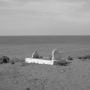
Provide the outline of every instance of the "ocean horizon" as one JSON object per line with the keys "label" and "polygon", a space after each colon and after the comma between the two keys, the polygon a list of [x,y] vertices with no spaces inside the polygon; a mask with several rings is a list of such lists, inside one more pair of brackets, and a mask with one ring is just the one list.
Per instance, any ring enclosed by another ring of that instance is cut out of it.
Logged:
{"label": "ocean horizon", "polygon": [[83,44],[87,43],[90,43],[90,36],[84,35],[75,35],[77,36],[73,35],[69,36],[70,35],[55,36],[56,35],[48,36],[50,35],[46,36],[0,36],[0,44],[51,44],[49,43],[54,44],[58,43],[56,44],[61,43],[85,43]]}
{"label": "ocean horizon", "polygon": [[46,57],[51,56],[53,49],[58,49],[58,50],[63,52],[63,53],[62,57],[73,56],[86,55],[90,53],[90,36],[0,36],[0,56],[5,55],[11,58],[24,58],[31,57],[32,53],[35,51],[37,51],[38,52],[40,56],[42,56]]}

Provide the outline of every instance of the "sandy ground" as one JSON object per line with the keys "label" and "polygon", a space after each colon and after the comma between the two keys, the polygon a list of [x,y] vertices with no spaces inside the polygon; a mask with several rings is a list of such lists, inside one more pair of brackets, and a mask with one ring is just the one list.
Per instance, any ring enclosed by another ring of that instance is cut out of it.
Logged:
{"label": "sandy ground", "polygon": [[20,63],[16,63],[13,65],[9,63],[8,64],[4,64],[0,65],[0,90],[90,90],[90,62],[89,60],[83,61],[82,61],[78,59],[73,59],[75,60],[71,61],[73,63],[71,63],[67,66],[55,66],[57,65],[52,66],[46,65],[30,64],[25,64],[25,65],[19,62]]}

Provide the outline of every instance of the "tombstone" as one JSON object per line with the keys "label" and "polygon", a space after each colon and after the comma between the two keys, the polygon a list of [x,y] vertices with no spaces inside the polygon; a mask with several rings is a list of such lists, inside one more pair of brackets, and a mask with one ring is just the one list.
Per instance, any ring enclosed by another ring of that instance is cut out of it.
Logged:
{"label": "tombstone", "polygon": [[39,54],[36,52],[35,51],[32,55],[32,58],[39,58]]}
{"label": "tombstone", "polygon": [[52,60],[58,60],[56,61],[61,60],[61,56],[60,52],[56,49],[55,48],[52,52]]}

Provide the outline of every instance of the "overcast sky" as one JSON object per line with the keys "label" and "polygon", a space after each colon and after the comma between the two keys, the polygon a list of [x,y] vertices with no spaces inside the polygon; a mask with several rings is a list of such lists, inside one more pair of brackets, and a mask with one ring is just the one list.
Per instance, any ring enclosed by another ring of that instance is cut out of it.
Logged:
{"label": "overcast sky", "polygon": [[0,35],[90,35],[90,0],[0,0]]}

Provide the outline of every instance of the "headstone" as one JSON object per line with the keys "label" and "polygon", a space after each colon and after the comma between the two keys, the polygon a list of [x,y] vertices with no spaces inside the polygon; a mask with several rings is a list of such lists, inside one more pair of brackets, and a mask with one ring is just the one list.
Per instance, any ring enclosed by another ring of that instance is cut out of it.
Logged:
{"label": "headstone", "polygon": [[39,54],[36,52],[35,51],[32,55],[32,58],[39,58]]}
{"label": "headstone", "polygon": [[60,52],[56,49],[55,48],[52,52],[52,60],[61,60],[61,56]]}

